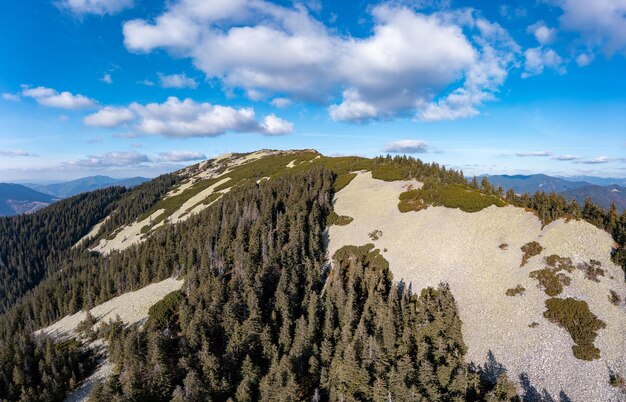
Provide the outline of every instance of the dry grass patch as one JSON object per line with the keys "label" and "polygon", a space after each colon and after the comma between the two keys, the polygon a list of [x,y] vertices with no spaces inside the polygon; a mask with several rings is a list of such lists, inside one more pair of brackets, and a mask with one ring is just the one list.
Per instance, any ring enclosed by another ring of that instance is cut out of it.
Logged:
{"label": "dry grass patch", "polygon": [[594,342],[597,336],[597,331],[606,327],[606,324],[591,312],[587,302],[570,298],[549,298],[545,303],[547,309],[544,313],[544,317],[550,321],[566,329],[576,344],[572,348],[575,357],[582,360],[592,360],[600,358],[600,350],[595,347]]}
{"label": "dry grass patch", "polygon": [[499,245],[499,249],[504,250],[508,250],[508,246],[510,246],[506,243],[503,243]]}
{"label": "dry grass patch", "polygon": [[621,303],[622,299],[619,295],[618,293],[613,290],[610,290],[610,293],[608,297],[609,301],[614,305],[618,306]]}
{"label": "dry grass patch", "polygon": [[526,244],[521,247],[522,252],[524,253],[521,262],[520,267],[524,266],[532,256],[539,255],[543,250],[543,248],[538,242],[534,241]]}

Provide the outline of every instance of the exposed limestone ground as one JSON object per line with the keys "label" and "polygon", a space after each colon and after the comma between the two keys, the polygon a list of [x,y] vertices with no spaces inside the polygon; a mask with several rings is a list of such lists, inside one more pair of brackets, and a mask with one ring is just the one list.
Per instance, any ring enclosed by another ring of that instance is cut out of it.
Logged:
{"label": "exposed limestone ground", "polygon": [[[125,324],[130,325],[141,323],[147,319],[149,309],[169,293],[181,288],[185,281],[172,278],[163,281],[151,284],[137,291],[129,292],[109,300],[91,309],[91,313],[98,321],[94,326],[94,330],[102,323],[119,317]],[[82,382],[67,398],[65,402],[73,402],[86,401],[91,390],[95,384],[105,381],[111,373],[112,367],[106,355],[106,344],[98,338],[88,346],[101,351],[104,357],[93,374]],[[87,316],[87,311],[81,311],[72,315],[67,316],[47,327],[37,331],[36,335],[44,334],[59,339],[65,339],[78,336],[76,328]]]}
{"label": "exposed limestone ground", "polygon": [[[511,379],[518,381],[520,391],[530,400],[545,392],[557,401],[564,394],[574,401],[619,401],[624,399],[609,383],[609,368],[626,370],[626,310],[623,303],[616,307],[607,299],[611,289],[623,297],[626,293],[622,270],[610,261],[612,240],[609,234],[585,222],[558,220],[541,229],[541,223],[533,214],[511,206],[500,208],[493,206],[472,214],[442,207],[430,207],[419,212],[400,213],[397,207],[399,194],[409,182],[386,182],[373,179],[370,173],[359,173],[353,181],[335,195],[335,212],[339,215],[347,215],[355,219],[346,226],[333,225],[329,229],[329,255],[343,246],[374,243],[388,261],[396,280],[411,282],[414,291],[443,282],[448,282],[457,302],[463,325],[464,340],[468,347],[468,360],[484,366],[489,352],[505,367]],[[594,259],[600,261],[605,272],[598,283],[586,279],[580,269],[571,273],[572,281],[558,297],[574,297],[587,302],[591,311],[608,325],[600,331],[594,345],[600,349],[601,359],[590,361],[577,360],[572,353],[573,342],[568,332],[544,318],[546,295],[529,276],[529,272],[545,267],[544,257],[552,254],[571,258],[574,265]],[[540,255],[531,257],[526,265],[520,269],[522,255],[521,246],[532,241],[538,241],[544,249]],[[523,294],[513,297],[506,296],[506,290],[519,284],[527,289]],[[384,234],[374,241],[367,235],[377,230]],[[505,249],[499,248],[503,244],[509,244]]]}

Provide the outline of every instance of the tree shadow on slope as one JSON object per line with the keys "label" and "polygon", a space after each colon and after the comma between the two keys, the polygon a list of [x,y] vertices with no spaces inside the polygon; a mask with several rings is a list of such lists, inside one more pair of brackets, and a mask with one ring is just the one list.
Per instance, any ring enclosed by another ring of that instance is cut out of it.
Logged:
{"label": "tree shadow on slope", "polygon": [[[562,389],[557,397],[553,397],[546,389],[539,390],[531,383],[530,379],[526,373],[520,373],[518,380],[519,386],[515,387],[512,381],[509,380],[506,367],[496,359],[495,354],[489,349],[484,365],[474,366],[473,370],[479,375],[480,381],[484,384],[483,389],[493,388],[491,392],[501,400],[505,400],[529,402],[572,402],[571,399]],[[506,389],[512,387],[516,388],[522,392],[519,396],[510,398],[505,397],[505,395],[509,396],[512,394],[507,394]]]}
{"label": "tree shadow on slope", "polygon": [[553,397],[545,388],[540,392],[531,382],[527,374],[522,372],[519,376],[519,382],[523,390],[522,399],[523,402],[572,402],[572,399],[564,392],[566,391],[561,390],[557,398]]}

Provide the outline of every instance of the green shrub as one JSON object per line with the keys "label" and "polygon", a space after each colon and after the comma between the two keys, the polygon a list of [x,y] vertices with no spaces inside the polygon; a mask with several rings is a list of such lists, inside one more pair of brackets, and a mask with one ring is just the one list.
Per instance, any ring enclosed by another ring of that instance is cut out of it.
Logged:
{"label": "green shrub", "polygon": [[426,208],[429,206],[443,206],[449,208],[458,208],[465,212],[476,212],[493,205],[501,207],[507,204],[497,196],[483,194],[476,190],[466,185],[458,184],[450,184],[446,185],[437,183],[427,182],[422,188],[409,190],[405,192],[401,193],[398,207],[401,212],[418,211]]}
{"label": "green shrub", "polygon": [[589,309],[588,305],[585,301],[577,300],[573,298],[551,298],[545,301],[547,310],[544,313],[544,317],[550,321],[566,329],[576,344],[572,347],[574,356],[579,359],[584,360],[593,360],[600,358],[600,350],[594,346],[594,342],[597,336],[597,331],[606,327],[606,324],[595,316]]}
{"label": "green shrub", "polygon": [[505,292],[507,296],[516,296],[522,294],[526,289],[522,286],[519,284],[514,288],[510,288],[505,291],[507,292]]}
{"label": "green shrub", "polygon": [[534,241],[526,244],[521,247],[522,252],[524,253],[522,259],[522,263],[521,261],[520,267],[524,266],[528,261],[530,257],[538,255],[542,252],[543,248],[538,242]]}
{"label": "green shrub", "polygon": [[626,382],[622,376],[618,373],[612,370],[610,370],[609,375],[609,383],[612,387],[617,388],[619,388],[623,390],[626,390]]}
{"label": "green shrub", "polygon": [[613,290],[610,290],[610,293],[608,297],[610,302],[615,305],[617,306],[618,305],[621,303],[622,299],[618,294],[618,293]]}
{"label": "green shrub", "polygon": [[601,264],[599,261],[591,259],[589,263],[585,262],[578,264],[578,268],[584,272],[586,278],[596,282],[600,282],[599,276],[604,276],[605,271],[601,268]]}
{"label": "green shrub", "polygon": [[161,300],[150,307],[148,314],[148,325],[158,329],[163,329],[171,327],[175,320],[178,307],[184,298],[182,291],[175,291],[168,294]]}
{"label": "green shrub", "polygon": [[371,171],[373,179],[376,179],[386,181],[396,181],[408,179],[405,174],[403,170],[398,166],[391,164],[383,164],[374,167]]}
{"label": "green shrub", "polygon": [[358,174],[354,173],[344,173],[342,174],[337,176],[334,183],[334,191],[337,192],[341,190],[347,186],[356,176]]}
{"label": "green shrub", "polygon": [[545,259],[548,266],[555,268],[557,272],[561,270],[565,270],[571,274],[575,268],[570,258],[564,258],[554,254],[549,256]]}
{"label": "green shrub", "polygon": [[563,273],[558,273],[553,269],[549,268],[545,268],[540,270],[532,271],[529,276],[539,281],[540,286],[544,291],[547,295],[552,297],[560,294],[563,290],[564,286],[569,286],[571,279]]}
{"label": "green shrub", "polygon": [[503,243],[499,245],[499,248],[502,250],[508,250],[508,245],[507,243]]}
{"label": "green shrub", "polygon": [[383,232],[379,230],[375,230],[371,232],[367,235],[369,236],[371,240],[375,241],[380,239],[381,236],[382,238]]}
{"label": "green shrub", "polygon": [[328,215],[327,220],[327,224],[328,226],[333,225],[344,226],[350,224],[353,220],[353,218],[349,216],[338,215],[336,212],[333,211]]}
{"label": "green shrub", "polygon": [[539,326],[539,323],[535,322],[533,322],[527,326],[530,328],[535,328]]}

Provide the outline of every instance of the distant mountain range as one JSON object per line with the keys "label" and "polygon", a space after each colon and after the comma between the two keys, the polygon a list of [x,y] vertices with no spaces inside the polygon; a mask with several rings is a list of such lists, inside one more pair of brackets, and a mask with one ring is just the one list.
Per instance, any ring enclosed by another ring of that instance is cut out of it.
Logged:
{"label": "distant mountain range", "polygon": [[37,184],[23,184],[26,186],[37,191],[58,197],[63,198],[69,197],[84,192],[91,191],[102,188],[113,186],[133,187],[144,182],[150,180],[143,177],[137,177],[118,179],[106,176],[90,176],[70,181],[45,185]]}
{"label": "distant mountain range", "polygon": [[31,213],[43,208],[58,199],[54,196],[36,191],[23,185],[18,184],[0,183],[0,216],[10,216],[25,213]]}
{"label": "distant mountain range", "polygon": [[542,191],[548,193],[553,192],[558,193],[569,199],[575,199],[580,205],[584,204],[586,198],[590,198],[596,203],[606,209],[610,207],[611,203],[615,203],[620,212],[626,210],[626,179],[614,178],[602,178],[589,176],[563,177],[557,177],[540,174],[534,175],[486,175],[490,182],[496,187],[502,186],[506,190],[512,188],[517,194],[526,193],[533,193],[537,191]]}
{"label": "distant mountain range", "polygon": [[80,193],[99,189],[112,186],[116,186],[133,187],[151,179],[142,177],[138,177],[118,179],[105,176],[92,176],[70,181],[51,184],[22,184],[0,183],[0,216],[10,216],[25,213],[32,213],[62,198],[66,198]]}

